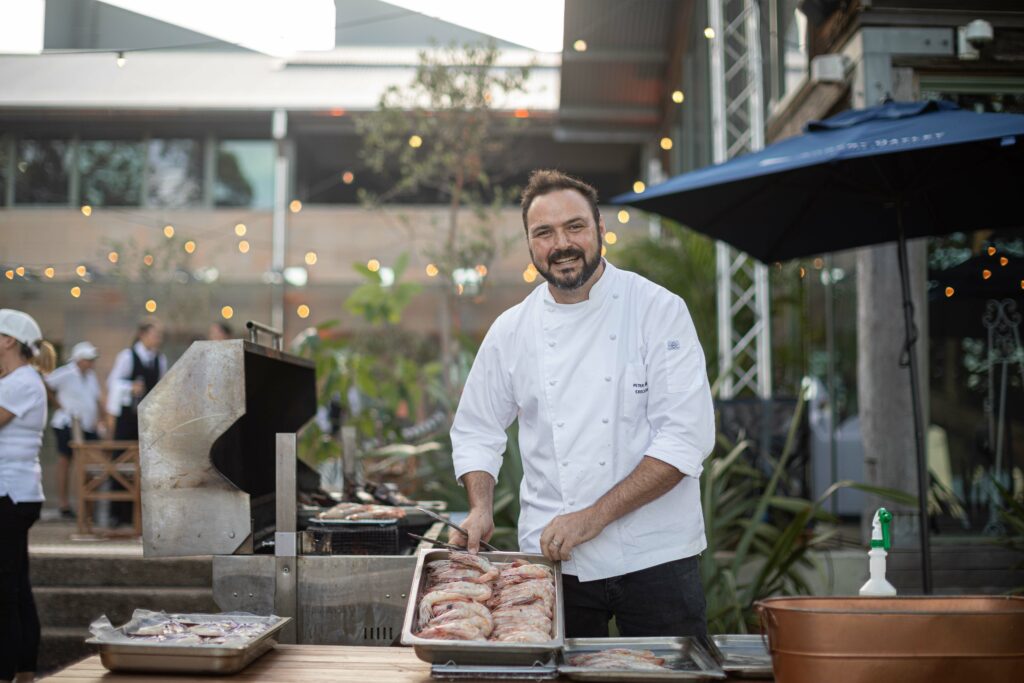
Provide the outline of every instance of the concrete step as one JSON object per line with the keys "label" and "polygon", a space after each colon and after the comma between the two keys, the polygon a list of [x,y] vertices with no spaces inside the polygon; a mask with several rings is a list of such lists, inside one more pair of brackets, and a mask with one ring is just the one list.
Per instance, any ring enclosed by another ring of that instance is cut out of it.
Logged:
{"label": "concrete step", "polygon": [[33,589],[41,624],[45,627],[87,628],[90,622],[104,614],[117,626],[127,621],[136,609],[145,609],[157,611],[210,613],[219,611],[213,599],[211,588],[183,587],[176,588],[124,587],[103,587],[97,586],[71,587],[40,586]]}
{"label": "concrete step", "polygon": [[38,663],[38,676],[41,677],[60,669],[64,668],[81,659],[95,653],[95,648],[85,644],[85,640],[91,636],[87,628],[77,628],[43,627]]}
{"label": "concrete step", "polygon": [[98,586],[201,587],[210,588],[212,580],[212,560],[209,556],[180,558],[106,557],[78,555],[32,553],[30,557],[30,575],[33,586]]}

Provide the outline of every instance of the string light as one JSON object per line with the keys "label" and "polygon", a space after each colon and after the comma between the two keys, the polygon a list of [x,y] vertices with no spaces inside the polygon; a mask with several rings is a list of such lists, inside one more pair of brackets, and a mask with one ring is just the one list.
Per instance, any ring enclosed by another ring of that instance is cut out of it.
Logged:
{"label": "string light", "polygon": [[196,244],[193,240],[188,240],[183,246],[185,253],[192,254],[196,249]]}
{"label": "string light", "polygon": [[604,238],[608,244],[613,245],[616,243],[618,238],[616,233],[613,231],[607,231]]}
{"label": "string light", "polygon": [[988,255],[991,256],[995,255],[997,250],[994,246],[988,246],[987,251]]}
{"label": "string light", "polygon": [[381,265],[379,260],[375,259],[370,259],[367,263],[367,269],[372,272],[376,272],[380,270]]}
{"label": "string light", "polygon": [[418,135],[413,134],[408,141],[409,146],[415,149],[421,147],[422,143],[422,138]]}
{"label": "string light", "polygon": [[440,271],[434,263],[430,263],[426,266],[425,270],[428,277],[436,277]]}
{"label": "string light", "polygon": [[802,265],[799,269],[799,276],[802,280],[806,275],[806,270]]}
{"label": "string light", "polygon": [[294,199],[289,203],[289,208],[292,213],[297,213],[301,211],[303,207],[302,208],[302,203],[299,199]]}
{"label": "string light", "polygon": [[124,52],[118,52],[116,58],[116,63],[119,68],[123,68],[126,62],[126,60]]}
{"label": "string light", "polygon": [[240,253],[245,254],[249,252],[250,248],[250,244],[247,240],[243,240],[239,241],[238,245],[238,249]]}
{"label": "string light", "polygon": [[143,259],[144,264],[147,266],[152,266],[154,262],[154,257],[150,254],[146,254]]}
{"label": "string light", "polygon": [[607,252],[607,246],[603,245],[602,245],[601,250],[601,255],[602,257],[606,256]]}
{"label": "string light", "polygon": [[478,264],[475,268],[476,272],[482,277],[486,277],[488,270],[486,266],[482,264]]}
{"label": "string light", "polygon": [[108,260],[109,261],[114,264],[118,263],[119,258],[119,254],[115,251],[110,251],[107,256]]}
{"label": "string light", "polygon": [[354,173],[350,171],[345,171],[342,175],[342,182],[347,185],[352,184],[354,180]]}
{"label": "string light", "polygon": [[54,277],[55,273],[55,269],[52,267],[48,267],[44,270],[44,274],[47,278],[51,279]]}
{"label": "string light", "polygon": [[573,49],[578,52],[585,52],[588,48],[587,42],[582,39],[577,39],[573,44]]}
{"label": "string light", "polygon": [[329,113],[331,117],[341,117],[345,115],[346,111],[344,108],[336,107],[331,109]]}
{"label": "string light", "polygon": [[81,208],[81,212],[84,216],[88,217],[91,216],[92,212],[92,207],[89,205],[83,205]]}
{"label": "string light", "polygon": [[13,270],[9,269],[9,270],[5,271],[5,277],[10,280],[14,280],[15,274]]}
{"label": "string light", "polygon": [[83,265],[78,265],[75,270],[76,274],[80,277],[84,277],[87,273],[87,268]]}
{"label": "string light", "polygon": [[992,274],[991,270],[987,269],[983,269],[982,274],[982,276],[984,280],[988,280],[991,276]]}
{"label": "string light", "polygon": [[245,224],[240,223],[235,226],[234,231],[236,236],[241,237],[245,236],[247,232],[247,228]]}
{"label": "string light", "polygon": [[660,141],[660,147],[664,150],[671,150],[673,146],[673,140],[669,137],[662,137]]}
{"label": "string light", "polygon": [[154,299],[150,299],[145,302],[145,310],[150,313],[156,312],[157,308],[157,304]]}
{"label": "string light", "polygon": [[297,308],[296,312],[298,316],[303,319],[308,318],[310,314],[310,307],[304,304],[300,304]]}
{"label": "string light", "polygon": [[311,266],[316,264],[318,259],[318,254],[314,251],[309,251],[304,255],[304,260],[306,264]]}
{"label": "string light", "polygon": [[643,193],[647,187],[643,181],[638,180],[633,183],[633,191],[638,194]]}
{"label": "string light", "polygon": [[20,277],[24,277],[25,273],[26,272],[24,267],[23,266],[19,266],[15,269],[15,273]]}
{"label": "string light", "polygon": [[1005,257],[1000,257],[1000,266],[1004,267],[1009,264],[1008,263],[1008,258],[1004,256]]}
{"label": "string light", "polygon": [[169,239],[173,237],[175,233],[175,228],[171,225],[166,225],[163,230],[165,237]]}
{"label": "string light", "polygon": [[685,99],[684,93],[680,90],[674,90],[671,96],[672,101],[678,104],[682,104]]}
{"label": "string light", "polygon": [[623,224],[628,223],[630,219],[630,215],[628,211],[623,209],[618,212],[617,217],[618,221]]}
{"label": "string light", "polygon": [[947,286],[945,289],[945,295],[947,298],[951,298],[954,294],[955,293],[955,289],[951,286]]}
{"label": "string light", "polygon": [[73,298],[79,298],[81,295],[81,288],[77,286],[73,286],[70,290],[70,293]]}
{"label": "string light", "polygon": [[814,269],[818,270],[822,270],[824,263],[822,258],[818,257],[813,260]]}
{"label": "string light", "polygon": [[706,27],[704,30],[704,37],[710,40],[715,38],[715,30],[711,27]]}
{"label": "string light", "polygon": [[521,108],[514,111],[514,117],[520,119],[525,119],[530,117],[530,113],[528,109]]}
{"label": "string light", "polygon": [[228,305],[222,307],[221,312],[222,317],[227,320],[231,319],[234,314],[233,308]]}
{"label": "string light", "polygon": [[461,296],[464,292],[464,285],[460,283],[456,285],[456,289],[457,295]]}
{"label": "string light", "polygon": [[537,272],[528,268],[523,271],[522,277],[524,281],[528,283],[532,283],[536,280],[537,276]]}

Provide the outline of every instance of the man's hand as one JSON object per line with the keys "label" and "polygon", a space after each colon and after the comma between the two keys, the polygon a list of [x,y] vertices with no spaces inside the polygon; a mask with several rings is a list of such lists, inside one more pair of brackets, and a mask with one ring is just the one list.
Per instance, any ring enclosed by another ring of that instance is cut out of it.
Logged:
{"label": "man's hand", "polygon": [[545,557],[553,561],[571,559],[571,553],[573,548],[595,537],[603,530],[606,525],[592,507],[583,510],[555,517],[543,531],[540,542],[541,550]]}
{"label": "man's hand", "polygon": [[466,547],[469,552],[474,553],[479,552],[480,540],[489,541],[494,532],[493,516],[489,510],[476,509],[471,511],[467,517],[460,526],[469,533],[468,538],[463,534],[452,528],[449,528],[449,542],[454,545]]}

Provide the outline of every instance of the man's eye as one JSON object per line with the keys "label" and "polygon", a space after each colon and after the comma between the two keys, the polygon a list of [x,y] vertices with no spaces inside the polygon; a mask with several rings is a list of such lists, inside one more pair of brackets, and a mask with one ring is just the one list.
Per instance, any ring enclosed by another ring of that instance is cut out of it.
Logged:
{"label": "man's eye", "polygon": [[549,236],[551,231],[545,230],[534,231],[533,236],[535,238],[543,238]]}
{"label": "man's eye", "polygon": [[574,224],[569,227],[570,230],[574,231],[578,231],[586,227],[582,224]]}

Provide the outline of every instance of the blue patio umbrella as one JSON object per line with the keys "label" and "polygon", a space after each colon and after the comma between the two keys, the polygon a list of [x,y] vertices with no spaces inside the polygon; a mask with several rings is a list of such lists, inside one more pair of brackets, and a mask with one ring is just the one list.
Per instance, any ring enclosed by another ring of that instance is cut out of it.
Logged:
{"label": "blue patio umbrella", "polygon": [[907,339],[901,363],[909,366],[914,419],[922,557],[922,582],[925,593],[932,592],[927,525],[927,477],[919,400],[918,368],[913,348],[916,337],[906,264],[906,239],[954,232],[1024,226],[1024,115],[974,113],[944,101],[889,103],[869,108],[847,111],[825,120],[808,123],[803,134],[721,164],[681,175],[641,192],[613,197],[612,203],[630,205],[668,217],[731,245],[766,263],[897,241]]}

